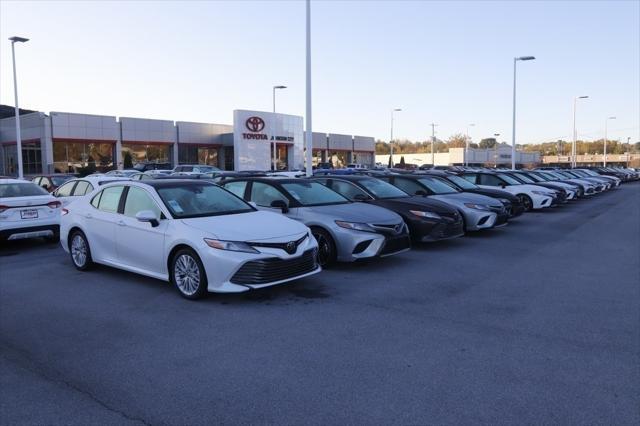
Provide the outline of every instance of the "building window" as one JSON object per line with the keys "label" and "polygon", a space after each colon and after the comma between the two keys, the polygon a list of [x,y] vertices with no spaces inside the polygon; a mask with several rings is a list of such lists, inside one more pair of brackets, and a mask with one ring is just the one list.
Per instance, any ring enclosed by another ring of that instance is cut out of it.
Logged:
{"label": "building window", "polygon": [[276,166],[277,170],[287,170],[288,168],[289,160],[288,162],[289,156],[288,158],[289,152],[289,145],[285,144],[276,144]]}
{"label": "building window", "polygon": [[53,150],[54,172],[59,173],[77,173],[84,176],[96,172],[106,172],[114,169],[114,154],[115,144],[111,143],[91,143],[88,141],[75,142],[53,141]]}
{"label": "building window", "polygon": [[138,163],[171,163],[171,158],[172,144],[150,144],[148,145],[136,143],[122,143],[122,148],[123,168],[126,169],[131,168]]}
{"label": "building window", "polygon": [[328,161],[332,163],[334,168],[345,168],[349,161],[348,156],[349,158],[349,152],[343,151],[334,151],[330,153]]}
{"label": "building window", "polygon": [[[42,173],[42,167],[41,146],[39,141],[35,142],[22,142],[22,151],[23,173],[25,175]],[[13,144],[3,146],[0,165],[2,166],[2,171],[0,174],[12,176],[17,176],[18,172],[17,161],[17,145]]]}
{"label": "building window", "polygon": [[198,164],[209,165],[219,167],[218,152],[218,147],[202,147],[195,145],[188,145],[179,145],[179,164]]}
{"label": "building window", "polygon": [[227,170],[234,170],[234,148],[232,147],[224,147],[224,169]]}

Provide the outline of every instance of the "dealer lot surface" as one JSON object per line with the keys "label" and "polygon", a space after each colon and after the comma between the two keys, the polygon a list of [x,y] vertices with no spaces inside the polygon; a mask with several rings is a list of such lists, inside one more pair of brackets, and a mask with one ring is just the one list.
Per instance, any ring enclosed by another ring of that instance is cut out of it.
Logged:
{"label": "dealer lot surface", "polygon": [[89,273],[77,272],[59,246],[33,241],[18,242],[0,247],[0,420],[2,424],[132,424],[293,423],[336,424],[515,423],[640,424],[640,183],[631,183],[607,194],[546,211],[525,214],[507,226],[456,240],[421,246],[403,255],[368,263],[340,265],[308,279],[243,295],[211,295],[202,302],[185,301],[168,284],[102,266]]}

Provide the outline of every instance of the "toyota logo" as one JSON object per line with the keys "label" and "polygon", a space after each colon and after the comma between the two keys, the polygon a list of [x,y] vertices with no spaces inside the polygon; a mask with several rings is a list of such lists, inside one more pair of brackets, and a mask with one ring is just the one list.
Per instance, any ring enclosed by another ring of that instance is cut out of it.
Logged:
{"label": "toyota logo", "polygon": [[246,124],[247,129],[252,132],[259,132],[263,130],[265,126],[265,121],[261,118],[256,116],[252,116],[247,119],[245,124]]}
{"label": "toyota logo", "polygon": [[297,248],[297,246],[295,242],[288,242],[286,245],[286,252],[289,254],[294,254]]}

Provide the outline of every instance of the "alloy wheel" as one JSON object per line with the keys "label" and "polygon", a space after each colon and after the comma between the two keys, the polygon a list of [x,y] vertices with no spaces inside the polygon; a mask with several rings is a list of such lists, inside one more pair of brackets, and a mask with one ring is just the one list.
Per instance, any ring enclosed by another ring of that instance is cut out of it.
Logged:
{"label": "alloy wheel", "polygon": [[71,254],[73,261],[77,267],[81,268],[86,265],[87,257],[87,245],[85,240],[80,234],[76,234],[72,239],[71,250]]}
{"label": "alloy wheel", "polygon": [[327,265],[331,261],[332,257],[332,245],[330,241],[321,233],[313,233],[318,245],[318,256],[317,254],[318,263],[323,267]]}
{"label": "alloy wheel", "polygon": [[175,282],[180,291],[184,293],[185,295],[190,296],[194,295],[198,290],[201,280],[199,267],[195,259],[191,256],[187,254],[181,254],[176,260],[174,266],[174,276]]}

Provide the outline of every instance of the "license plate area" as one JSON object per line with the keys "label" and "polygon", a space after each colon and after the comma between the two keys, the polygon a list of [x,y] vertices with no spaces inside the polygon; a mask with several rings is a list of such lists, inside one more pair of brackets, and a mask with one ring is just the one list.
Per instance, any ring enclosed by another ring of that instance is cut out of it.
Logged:
{"label": "license plate area", "polygon": [[38,210],[36,209],[26,209],[20,211],[21,219],[33,219],[38,218]]}

